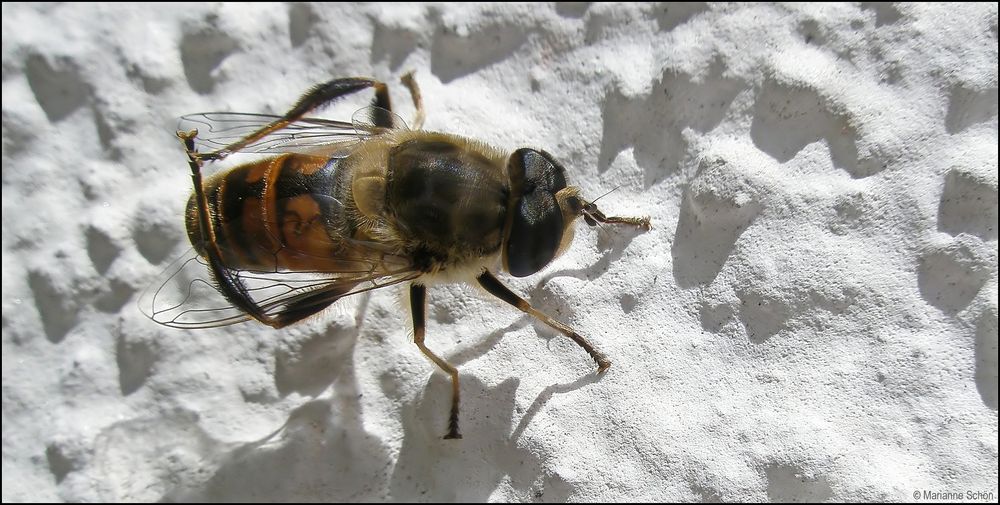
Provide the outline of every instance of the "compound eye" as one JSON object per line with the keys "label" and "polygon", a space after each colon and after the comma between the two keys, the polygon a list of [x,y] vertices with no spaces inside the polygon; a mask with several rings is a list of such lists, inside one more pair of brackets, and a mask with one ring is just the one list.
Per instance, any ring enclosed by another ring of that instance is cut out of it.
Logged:
{"label": "compound eye", "polygon": [[554,259],[561,243],[564,230],[563,215],[555,197],[556,192],[566,187],[564,169],[546,153],[530,149],[520,149],[513,154],[508,165],[512,189],[519,195],[513,208],[513,215],[503,254],[505,266],[508,272],[517,277],[523,277],[536,273]]}
{"label": "compound eye", "polygon": [[564,226],[562,213],[554,197],[550,193],[536,191],[524,196],[516,207],[505,252],[507,270],[516,277],[522,277],[534,274],[543,268],[554,259],[561,243]]}

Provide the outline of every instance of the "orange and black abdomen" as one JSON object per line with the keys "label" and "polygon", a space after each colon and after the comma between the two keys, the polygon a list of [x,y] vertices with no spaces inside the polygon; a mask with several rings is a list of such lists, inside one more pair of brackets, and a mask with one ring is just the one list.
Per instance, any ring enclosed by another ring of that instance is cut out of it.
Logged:
{"label": "orange and black abdomen", "polygon": [[[338,159],[293,154],[283,155],[239,166],[204,181],[204,187],[217,244],[225,267],[232,269],[274,271],[281,270],[300,271],[329,270],[340,246],[328,229],[344,210],[334,197]],[[192,195],[187,207],[187,229],[190,241],[203,256],[207,241],[200,230],[196,202]]]}

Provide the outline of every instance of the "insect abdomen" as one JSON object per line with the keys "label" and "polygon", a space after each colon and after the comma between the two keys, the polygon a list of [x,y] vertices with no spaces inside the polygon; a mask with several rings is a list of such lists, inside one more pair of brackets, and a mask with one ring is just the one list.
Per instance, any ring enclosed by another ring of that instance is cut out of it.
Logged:
{"label": "insect abdomen", "polygon": [[[333,197],[338,160],[295,154],[285,155],[239,166],[205,181],[204,186],[214,233],[214,241],[218,246],[223,262],[228,268],[271,271],[280,270],[324,270],[324,261],[332,261],[339,244],[328,234],[327,225],[342,209]],[[190,241],[202,255],[210,237],[203,237],[199,225],[196,203],[192,195],[187,206],[187,229]]]}

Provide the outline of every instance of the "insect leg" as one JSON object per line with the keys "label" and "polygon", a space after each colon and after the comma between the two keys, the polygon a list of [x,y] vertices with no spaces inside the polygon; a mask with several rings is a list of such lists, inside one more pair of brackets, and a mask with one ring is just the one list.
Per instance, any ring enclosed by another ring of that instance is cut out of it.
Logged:
{"label": "insect leg", "polygon": [[593,203],[587,203],[584,207],[582,212],[585,220],[589,225],[594,226],[596,222],[611,224],[622,224],[629,225],[648,230],[651,228],[650,219],[648,216],[640,217],[605,216]]}
{"label": "insect leg", "polygon": [[208,203],[202,183],[201,167],[202,162],[194,145],[197,130],[188,132],[178,131],[177,135],[184,145],[189,161],[197,206],[201,239],[205,246],[205,254],[212,274],[225,298],[238,308],[256,319],[269,324],[266,316],[260,308],[253,302],[239,278],[226,268],[221,258],[221,252],[218,248],[213,225],[208,209]]}
{"label": "insect leg", "polygon": [[425,355],[451,376],[452,382],[452,404],[450,412],[448,433],[443,437],[447,439],[462,439],[458,426],[459,400],[459,382],[457,369],[428,349],[424,343],[425,327],[426,287],[419,284],[411,284],[410,293],[411,310],[414,328],[414,340],[416,344]]}
{"label": "insect leg", "polygon": [[408,89],[411,95],[412,100],[416,110],[413,122],[412,130],[417,130],[421,129],[425,119],[425,110],[424,112],[422,97],[418,86],[414,78],[414,72],[412,71],[405,74],[401,77],[401,81]]}
{"label": "insect leg", "polygon": [[275,328],[280,328],[290,325],[307,318],[325,309],[352,290],[355,284],[346,284],[341,286],[333,286],[328,289],[323,289],[303,298],[287,304],[280,311],[271,316],[267,316],[270,321],[261,321]]}
{"label": "insect leg", "polygon": [[529,303],[509,289],[487,270],[477,277],[478,282],[490,293],[520,310],[536,318],[574,340],[579,345],[590,355],[599,366],[598,373],[603,373],[611,364],[604,354],[598,351],[583,337],[568,326],[554,319],[532,307]]}
{"label": "insect leg", "polygon": [[[279,119],[251,133],[245,137],[221,149],[208,153],[198,154],[201,160],[218,160],[260,139],[297,121],[310,112],[339,98],[370,87],[375,88],[375,97],[372,105],[391,111],[391,104],[388,92],[388,87],[385,83],[368,78],[355,77],[335,79],[315,86],[306,92],[292,108]],[[379,124],[391,122],[391,118],[387,116],[376,118],[376,126],[390,128],[392,124]]]}

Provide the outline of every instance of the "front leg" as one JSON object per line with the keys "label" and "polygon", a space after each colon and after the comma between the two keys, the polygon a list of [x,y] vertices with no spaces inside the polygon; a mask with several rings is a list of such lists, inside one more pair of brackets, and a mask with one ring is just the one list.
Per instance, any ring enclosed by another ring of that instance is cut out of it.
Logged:
{"label": "front leg", "polygon": [[650,217],[646,216],[640,217],[625,216],[627,217],[615,216],[605,216],[596,206],[593,202],[588,202],[584,204],[581,212],[587,225],[595,226],[599,223],[628,225],[636,227],[646,231],[651,229]]}
{"label": "front leg", "polygon": [[520,310],[536,318],[574,340],[579,345],[591,356],[598,365],[598,374],[602,373],[610,367],[611,363],[604,354],[595,349],[587,340],[568,326],[537,310],[522,298],[514,293],[487,270],[477,277],[478,282],[490,293]]}

